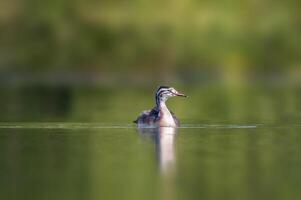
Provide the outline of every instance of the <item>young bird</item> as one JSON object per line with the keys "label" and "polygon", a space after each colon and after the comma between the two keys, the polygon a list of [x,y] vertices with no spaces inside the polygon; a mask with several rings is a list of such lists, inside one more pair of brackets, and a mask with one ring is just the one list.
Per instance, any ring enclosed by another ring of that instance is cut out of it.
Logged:
{"label": "young bird", "polygon": [[160,86],[157,91],[155,97],[156,102],[156,106],[151,110],[147,110],[142,112],[134,122],[138,124],[138,127],[178,127],[179,125],[179,121],[176,117],[173,112],[169,111],[167,107],[165,102],[171,97],[179,96],[180,97],[187,97],[187,96],[181,93],[180,93],[172,87],[164,86]]}

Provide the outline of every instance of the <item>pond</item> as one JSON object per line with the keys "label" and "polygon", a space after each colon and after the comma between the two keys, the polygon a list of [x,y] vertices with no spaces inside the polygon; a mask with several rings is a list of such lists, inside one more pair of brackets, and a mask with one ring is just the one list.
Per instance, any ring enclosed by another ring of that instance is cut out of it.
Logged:
{"label": "pond", "polygon": [[180,128],[137,129],[132,122],[140,112],[153,106],[153,88],[78,88],[34,87],[6,89],[2,91],[0,121],[0,193],[2,199],[26,199],[30,200],[53,199],[127,199],[132,200],[139,199],[230,199],[275,199],[300,199],[301,169],[301,113],[301,87],[266,87],[250,86],[238,88],[220,86],[184,87],[179,87],[190,97],[186,99],[170,99],[167,105],[176,113],[182,124]]}

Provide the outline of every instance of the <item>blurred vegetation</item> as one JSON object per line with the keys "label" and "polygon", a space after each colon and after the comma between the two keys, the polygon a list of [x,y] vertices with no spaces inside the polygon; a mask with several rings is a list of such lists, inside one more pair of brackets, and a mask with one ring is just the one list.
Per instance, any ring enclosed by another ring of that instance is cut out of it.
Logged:
{"label": "blurred vegetation", "polygon": [[119,1],[47,0],[43,1],[31,0],[24,1],[18,0],[5,0],[0,2],[0,71],[5,72],[46,72],[57,71],[61,74],[72,71],[89,72],[104,76],[118,74],[122,76],[133,73],[132,79],[137,79],[152,75],[165,77],[171,74],[188,75],[208,71],[215,75],[228,76],[239,78],[243,75],[251,75],[257,72],[284,72],[298,78],[301,74],[301,16],[300,12],[301,2],[296,0],[280,1],[267,0],[263,1],[250,0],[246,1],[207,1],[182,1],[178,0],[170,1],[153,1],[149,2],[136,0],[130,1]]}
{"label": "blurred vegetation", "polygon": [[[33,88],[17,88],[2,91],[2,95],[0,99],[0,110],[3,112],[0,115],[0,121],[5,122],[56,122],[60,121],[65,122],[98,122],[112,124],[129,124],[134,126],[133,122],[141,111],[153,108],[155,104],[154,99],[153,88],[126,89],[114,88],[90,88],[39,87]],[[246,87],[240,88],[212,86],[196,87],[186,87],[184,92],[189,95],[189,98],[172,98],[167,103],[169,108],[174,111],[183,124],[237,123],[248,124],[252,123],[293,124],[300,121],[301,99],[300,87]]]}

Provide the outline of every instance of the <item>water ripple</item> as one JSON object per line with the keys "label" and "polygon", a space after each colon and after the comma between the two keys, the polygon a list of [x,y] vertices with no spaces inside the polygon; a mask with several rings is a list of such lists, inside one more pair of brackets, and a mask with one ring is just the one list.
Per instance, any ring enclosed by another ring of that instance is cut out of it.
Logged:
{"label": "water ripple", "polygon": [[[46,122],[40,123],[42,122],[35,122],[21,123],[15,122],[17,123],[8,122],[10,123],[0,123],[0,129],[117,129],[122,129],[135,128],[137,127],[133,124],[114,124],[92,123],[73,123],[49,122],[51,123]],[[184,124],[179,128],[184,129],[209,129],[213,128],[218,129],[236,129],[257,128],[262,125],[260,124],[248,124],[244,125],[236,124],[225,124],[221,125],[213,124]]]}
{"label": "water ripple", "polygon": [[[137,128],[135,124],[117,124],[97,123],[88,123],[56,122],[25,122],[27,123],[19,122],[2,122],[0,125],[0,129],[135,129]],[[261,124],[183,124],[179,129],[246,129],[267,128],[271,128],[292,127],[301,127],[301,124],[291,124],[281,125]]]}

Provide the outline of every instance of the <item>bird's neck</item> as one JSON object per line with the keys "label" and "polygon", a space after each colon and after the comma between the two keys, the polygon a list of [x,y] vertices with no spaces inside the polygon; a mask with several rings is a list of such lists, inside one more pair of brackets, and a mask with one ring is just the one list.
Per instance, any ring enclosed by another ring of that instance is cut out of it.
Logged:
{"label": "bird's neck", "polygon": [[156,98],[156,108],[159,110],[165,109],[163,110],[167,109],[168,111],[166,104],[166,100],[161,99],[157,97]]}
{"label": "bird's neck", "polygon": [[163,113],[161,114],[165,113],[165,115],[171,115],[170,111],[169,110],[166,105],[166,101],[158,101],[156,105],[156,109],[161,113]]}
{"label": "bird's neck", "polygon": [[156,105],[156,109],[159,111],[160,121],[160,126],[168,126],[175,127],[176,125],[176,124],[173,117],[171,113],[167,107],[165,101],[158,101]]}
{"label": "bird's neck", "polygon": [[158,102],[160,103],[156,105],[157,109],[160,110],[167,110],[165,109],[169,110],[168,109],[165,102]]}

